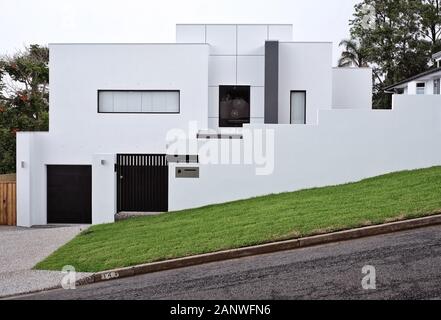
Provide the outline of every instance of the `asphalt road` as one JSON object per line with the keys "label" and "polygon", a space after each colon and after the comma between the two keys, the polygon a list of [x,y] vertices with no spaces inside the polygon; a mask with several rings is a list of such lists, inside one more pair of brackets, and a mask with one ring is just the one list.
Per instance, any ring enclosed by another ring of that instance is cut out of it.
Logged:
{"label": "asphalt road", "polygon": [[[162,272],[79,287],[74,290],[57,290],[23,297],[27,299],[227,299],[407,299],[441,299],[441,226],[427,228],[333,244],[234,260]],[[376,270],[376,290],[366,290],[362,289],[362,268],[366,265],[373,265]]]}

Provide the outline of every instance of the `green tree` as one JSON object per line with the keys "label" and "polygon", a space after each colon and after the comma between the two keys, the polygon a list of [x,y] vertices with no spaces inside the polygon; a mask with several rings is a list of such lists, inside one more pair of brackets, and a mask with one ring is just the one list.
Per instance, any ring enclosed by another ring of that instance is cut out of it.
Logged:
{"label": "green tree", "polygon": [[419,7],[419,13],[421,17],[421,32],[423,36],[428,42],[433,54],[434,53],[441,51],[441,0],[422,0]]}
{"label": "green tree", "polygon": [[13,55],[0,58],[0,173],[15,172],[15,147],[16,133],[20,131],[48,131],[49,92],[49,71],[48,67],[49,57],[49,51],[47,47],[43,47],[36,45],[31,45],[24,50]]}
{"label": "green tree", "polygon": [[339,45],[340,47],[344,47],[344,51],[343,51],[338,63],[339,67],[368,67],[368,63],[365,57],[365,48],[362,48],[356,40],[352,39],[342,40]]}
{"label": "green tree", "polygon": [[[364,60],[373,68],[374,82],[374,108],[389,108],[391,95],[384,92],[384,88],[394,83],[429,69],[432,54],[439,48],[440,28],[440,12],[439,5],[441,0],[365,0],[355,6],[354,18],[350,23],[350,30],[351,40],[359,43],[361,48],[364,48]],[[372,20],[370,24],[366,24],[366,20]]]}

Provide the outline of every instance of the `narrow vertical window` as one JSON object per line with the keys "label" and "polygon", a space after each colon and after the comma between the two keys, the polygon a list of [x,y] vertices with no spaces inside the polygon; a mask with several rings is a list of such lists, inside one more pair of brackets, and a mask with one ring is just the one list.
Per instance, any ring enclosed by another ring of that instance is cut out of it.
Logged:
{"label": "narrow vertical window", "polygon": [[440,95],[440,91],[441,79],[437,79],[435,80],[434,81],[434,94],[436,95]]}
{"label": "narrow vertical window", "polygon": [[306,124],[306,91],[291,91],[291,124]]}

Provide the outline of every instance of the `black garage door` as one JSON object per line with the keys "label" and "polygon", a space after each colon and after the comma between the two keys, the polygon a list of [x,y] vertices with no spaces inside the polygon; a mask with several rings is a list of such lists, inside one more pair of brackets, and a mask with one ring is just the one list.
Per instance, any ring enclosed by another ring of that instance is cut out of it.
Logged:
{"label": "black garage door", "polygon": [[165,155],[161,154],[118,154],[117,159],[117,188],[118,198],[117,202],[118,212],[168,212],[168,163]]}
{"label": "black garage door", "polygon": [[92,170],[91,166],[85,165],[49,165],[47,168],[47,218],[49,224],[90,224],[92,221]]}

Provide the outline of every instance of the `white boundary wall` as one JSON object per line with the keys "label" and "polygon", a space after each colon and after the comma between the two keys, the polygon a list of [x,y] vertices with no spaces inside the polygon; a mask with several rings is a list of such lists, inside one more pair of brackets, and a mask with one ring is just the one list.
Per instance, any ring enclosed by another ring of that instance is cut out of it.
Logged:
{"label": "white boundary wall", "polygon": [[253,126],[248,128],[261,128],[274,129],[275,143],[274,174],[267,176],[257,176],[254,165],[200,165],[200,179],[178,179],[174,177],[176,165],[170,165],[169,210],[178,210],[242,199],[269,194],[293,191],[307,188],[333,185],[356,181],[366,178],[397,171],[415,169],[441,165],[441,106],[418,106],[417,113],[414,105],[397,107],[393,110],[319,110],[319,124],[311,126],[276,125],[272,126]]}
{"label": "white boundary wall", "polygon": [[431,106],[441,108],[441,95],[392,95],[392,106],[394,109],[404,107],[414,108],[414,111],[419,113],[424,111],[420,107],[427,106]]}

